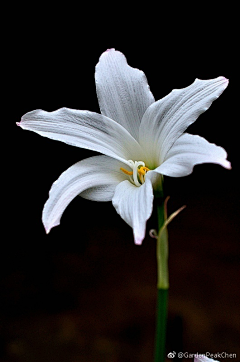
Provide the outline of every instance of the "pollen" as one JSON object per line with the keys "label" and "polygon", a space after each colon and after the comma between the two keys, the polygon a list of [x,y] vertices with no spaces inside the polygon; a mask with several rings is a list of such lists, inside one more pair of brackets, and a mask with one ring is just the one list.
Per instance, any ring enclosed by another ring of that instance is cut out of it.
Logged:
{"label": "pollen", "polygon": [[142,167],[144,166],[140,167],[140,169],[138,169],[138,173],[141,175],[145,175],[147,171],[151,170],[147,167],[146,166]]}

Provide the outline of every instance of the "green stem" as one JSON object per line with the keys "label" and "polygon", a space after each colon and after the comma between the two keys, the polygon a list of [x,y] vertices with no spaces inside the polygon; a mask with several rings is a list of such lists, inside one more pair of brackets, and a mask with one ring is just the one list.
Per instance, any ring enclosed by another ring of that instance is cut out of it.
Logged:
{"label": "green stem", "polygon": [[168,289],[158,289],[157,304],[157,317],[155,341],[155,362],[164,362],[166,358],[165,354],[166,348],[165,346],[166,342],[166,335],[167,313],[167,307],[168,293]]}
{"label": "green stem", "polygon": [[161,202],[157,205],[159,230],[157,242],[157,248],[156,252],[157,256],[157,273],[158,277],[157,284],[158,291],[157,300],[157,312],[155,346],[155,362],[164,362],[166,357],[165,354],[166,335],[167,313],[168,287],[169,289],[168,270],[168,234],[166,225],[164,223],[166,220],[166,215],[164,203],[163,199],[161,199]]}

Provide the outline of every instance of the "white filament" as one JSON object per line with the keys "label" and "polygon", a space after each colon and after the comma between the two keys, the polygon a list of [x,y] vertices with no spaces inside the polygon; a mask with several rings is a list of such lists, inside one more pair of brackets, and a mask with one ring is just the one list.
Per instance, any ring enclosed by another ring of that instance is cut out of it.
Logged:
{"label": "white filament", "polygon": [[141,183],[138,180],[138,167],[141,166],[145,167],[145,163],[142,161],[135,161],[135,162],[131,160],[128,160],[130,168],[131,167],[133,171],[133,181],[135,185],[139,187],[140,185],[141,187]]}

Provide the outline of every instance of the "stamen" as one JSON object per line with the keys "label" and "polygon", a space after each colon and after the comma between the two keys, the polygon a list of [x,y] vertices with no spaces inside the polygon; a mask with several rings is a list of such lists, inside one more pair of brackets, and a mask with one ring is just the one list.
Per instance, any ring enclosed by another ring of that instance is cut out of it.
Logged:
{"label": "stamen", "polygon": [[[149,168],[144,165],[146,164],[142,161],[136,161],[128,160],[129,166],[130,167],[131,167],[133,171],[129,171],[125,169],[122,167],[119,169],[129,176],[131,176],[133,177],[130,177],[130,181],[134,184],[139,187],[140,186],[145,182],[145,175],[148,170],[149,172]],[[138,167],[141,166],[140,168]]]}
{"label": "stamen", "polygon": [[145,175],[148,170],[149,172],[149,168],[148,168],[144,166],[142,166],[142,168],[141,166],[139,170],[138,168],[138,173],[142,175]]}
{"label": "stamen", "polygon": [[133,169],[133,180],[136,186],[141,186],[141,184],[138,180],[138,166],[139,166],[143,163],[145,165],[143,162],[139,161],[137,162],[135,162]]}
{"label": "stamen", "polygon": [[121,167],[120,166],[120,170],[124,172],[125,174],[129,175],[133,175],[133,171],[128,171],[125,169]]}

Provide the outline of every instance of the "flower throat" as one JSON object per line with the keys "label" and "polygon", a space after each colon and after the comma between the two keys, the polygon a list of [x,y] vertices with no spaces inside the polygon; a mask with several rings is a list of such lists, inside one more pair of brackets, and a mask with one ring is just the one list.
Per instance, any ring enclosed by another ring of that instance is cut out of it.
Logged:
{"label": "flower throat", "polygon": [[130,181],[134,184],[139,187],[140,186],[145,182],[145,176],[146,174],[149,170],[149,168],[144,165],[146,164],[142,161],[136,161],[128,160],[129,164],[133,171],[128,171],[125,169],[121,167],[120,170],[124,172],[126,174],[130,176]]}

